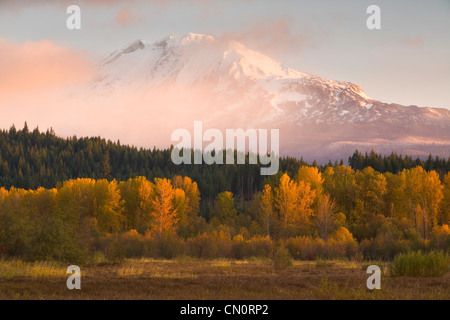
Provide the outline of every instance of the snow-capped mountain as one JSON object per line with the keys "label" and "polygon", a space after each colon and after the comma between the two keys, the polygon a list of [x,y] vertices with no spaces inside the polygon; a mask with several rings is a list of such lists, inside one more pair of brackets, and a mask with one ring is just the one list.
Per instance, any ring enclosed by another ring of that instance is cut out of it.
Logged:
{"label": "snow-capped mountain", "polygon": [[[374,149],[379,152],[388,153],[393,151],[415,155],[426,155],[430,153],[442,156],[450,156],[450,110],[382,103],[367,96],[359,86],[348,82],[328,80],[320,77],[290,69],[262,54],[251,50],[236,41],[218,40],[211,36],[191,33],[184,36],[171,36],[154,43],[138,40],[112,53],[98,64],[98,79],[82,93],[89,105],[111,105],[111,112],[118,117],[128,118],[127,125],[132,125],[141,140],[135,143],[150,146],[164,144],[160,138],[170,144],[170,132],[177,128],[192,128],[193,120],[202,120],[205,127],[224,129],[229,128],[255,128],[280,129],[280,141],[281,153],[324,161],[331,159],[347,158],[355,149],[366,150]],[[144,129],[145,125],[158,129],[150,132]]]}

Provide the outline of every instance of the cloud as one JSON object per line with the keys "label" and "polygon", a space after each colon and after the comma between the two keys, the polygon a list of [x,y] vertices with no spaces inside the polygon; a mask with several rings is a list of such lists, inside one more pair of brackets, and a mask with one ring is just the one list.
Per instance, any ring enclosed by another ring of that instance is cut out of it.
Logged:
{"label": "cloud", "polygon": [[122,8],[117,14],[115,18],[115,21],[119,24],[123,26],[125,26],[131,23],[135,18],[135,17],[131,12],[129,8]]}
{"label": "cloud", "polygon": [[295,32],[292,25],[293,23],[292,19],[288,17],[284,17],[284,18],[272,21],[257,21],[248,26],[245,30],[241,31],[228,33],[220,35],[218,39],[233,40],[240,42],[250,48],[261,52],[278,60],[282,60],[283,56],[288,52],[298,52],[305,48],[305,46],[312,46],[312,38],[304,33]]}
{"label": "cloud", "polygon": [[39,92],[64,88],[68,86],[82,83],[90,80],[94,75],[94,69],[92,64],[83,53],[67,47],[60,46],[50,41],[31,42],[27,42],[23,44],[14,44],[0,38],[0,99],[17,95],[22,95],[32,92]]}
{"label": "cloud", "polygon": [[68,47],[62,46],[50,41],[28,42],[21,44],[11,43],[0,37],[0,109],[2,116],[0,120],[0,128],[7,128],[14,123],[19,127],[25,120],[32,127],[48,128],[52,126],[56,128],[55,124],[60,124],[58,128],[62,131],[66,128],[70,128],[70,125],[81,126],[88,112],[83,112],[84,103],[73,103],[74,96],[80,99],[85,98],[79,94],[70,96],[71,93],[80,92],[79,88],[91,82],[95,74],[95,67],[84,53]]}
{"label": "cloud", "polygon": [[413,48],[421,47],[423,44],[423,39],[419,36],[418,36],[414,38],[410,38],[402,40],[402,43],[407,46],[410,47],[415,47]]}
{"label": "cloud", "polygon": [[[58,0],[18,0],[14,1],[6,0],[0,0],[0,8],[4,8],[19,9],[27,6],[54,5],[58,5],[66,7],[73,4],[77,5],[100,6],[107,7],[119,5],[123,5],[125,1],[121,0]],[[129,5],[135,3],[144,2],[157,4],[164,5],[174,2],[182,2],[182,0],[128,0],[125,2]],[[206,0],[190,0],[196,2],[206,2]]]}

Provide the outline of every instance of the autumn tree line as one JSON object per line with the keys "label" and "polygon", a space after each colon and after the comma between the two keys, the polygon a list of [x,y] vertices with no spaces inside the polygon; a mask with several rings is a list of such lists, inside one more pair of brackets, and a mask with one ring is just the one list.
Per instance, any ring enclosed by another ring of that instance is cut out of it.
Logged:
{"label": "autumn tree line", "polygon": [[[260,165],[180,165],[174,165],[171,160],[171,149],[147,149],[124,145],[97,137],[89,138],[79,138],[75,136],[64,139],[57,136],[52,128],[42,132],[37,128],[30,130],[25,122],[23,129],[17,130],[14,125],[8,130],[0,130],[0,186],[11,188],[35,189],[42,187],[49,189],[55,188],[57,184],[71,179],[84,178],[124,181],[134,177],[143,176],[150,180],[158,177],[170,179],[176,175],[187,176],[196,181],[201,192],[201,213],[207,218],[207,204],[212,204],[219,193],[225,191],[231,191],[237,198],[252,199],[257,192],[262,191],[266,183],[265,178],[260,175]],[[366,154],[357,151],[348,159],[348,163],[354,170],[362,170],[369,166],[382,173],[389,172],[396,174],[403,170],[421,166],[427,171],[435,170],[442,180],[446,173],[450,171],[450,161],[442,158],[414,159],[412,157],[393,154],[389,156],[382,156],[373,152]],[[311,163],[291,157],[280,157],[280,172],[287,172],[292,178],[303,165],[316,166],[323,174],[326,168],[346,164],[342,160],[320,165],[315,162]]]}
{"label": "autumn tree line", "polygon": [[294,175],[282,172],[268,179],[261,190],[248,200],[239,199],[230,191],[221,191],[207,209],[207,218],[200,214],[201,193],[196,182],[189,177],[176,175],[171,178],[155,178],[151,180],[141,176],[122,181],[103,179],[77,178],[58,183],[55,188],[20,189],[16,188],[0,188],[0,256],[8,258],[16,257],[27,260],[55,260],[81,264],[90,262],[119,261],[126,257],[172,258],[182,256],[205,258],[228,258],[271,257],[276,248],[283,247],[295,259],[335,258],[362,259],[391,259],[399,253],[414,250],[450,250],[450,232],[448,226],[450,214],[450,173],[441,181],[436,171],[426,171],[421,167],[405,169],[398,173],[380,173],[369,167],[357,171],[342,165],[334,167],[327,167],[322,174],[317,167],[301,166]]}
{"label": "autumn tree line", "polygon": [[390,259],[399,253],[411,250],[449,250],[448,224],[450,203],[449,186],[450,160],[430,157],[425,161],[395,154],[385,157],[372,152],[364,155],[357,150],[348,160],[350,166],[346,167],[343,161],[320,165],[289,157],[280,157],[280,173],[270,177],[261,177],[259,165],[174,165],[170,159],[171,150],[146,149],[126,146],[99,138],[58,138],[52,129],[42,132],[37,128],[31,132],[25,122],[24,129],[0,130],[0,257],[18,257],[29,260],[58,260],[82,262],[122,259],[126,257],[161,257],[170,258],[183,255],[205,258],[224,257],[233,258],[268,257],[280,246],[287,248],[291,256],[298,259],[339,258]]}
{"label": "autumn tree line", "polygon": [[[356,170],[361,170],[367,167],[371,167],[375,170],[382,173],[390,172],[391,173],[397,173],[405,169],[411,169],[418,166],[422,167],[427,171],[435,170],[442,179],[446,173],[450,171],[450,159],[441,158],[437,156],[435,158],[430,154],[426,159],[416,158],[415,159],[407,155],[399,155],[393,152],[389,156],[378,154],[373,150],[369,153],[367,152],[363,153],[357,150],[349,157],[348,162],[349,166]],[[332,166],[329,163],[328,166]]]}

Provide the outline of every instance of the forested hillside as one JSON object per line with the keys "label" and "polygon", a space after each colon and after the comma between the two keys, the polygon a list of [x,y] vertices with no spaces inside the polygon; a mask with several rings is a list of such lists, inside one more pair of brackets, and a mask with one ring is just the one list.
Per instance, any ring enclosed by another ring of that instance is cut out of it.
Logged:
{"label": "forested hillside", "polygon": [[420,158],[416,158],[406,155],[400,155],[393,153],[388,156],[383,156],[380,154],[376,154],[373,150],[369,153],[364,154],[356,150],[352,156],[348,160],[349,166],[356,170],[361,170],[367,167],[371,167],[375,170],[382,173],[390,172],[391,173],[397,173],[405,169],[410,169],[419,166],[423,167],[427,171],[435,170],[442,179],[446,173],[450,171],[450,159],[441,158],[437,156],[435,157],[429,155],[425,161]]}
{"label": "forested hillside", "polygon": [[[18,130],[13,126],[8,130],[0,130],[0,186],[7,188],[13,187],[28,189],[35,189],[39,187],[52,188],[61,182],[71,179],[82,178],[103,179],[123,181],[142,175],[151,180],[156,177],[163,178],[170,178],[176,175],[188,176],[198,183],[203,199],[212,201],[220,192],[228,190],[240,198],[251,199],[256,192],[262,190],[266,179],[260,175],[259,165],[174,165],[170,158],[171,150],[146,149],[121,145],[120,141],[114,142],[97,137],[91,138],[81,138],[73,137],[65,139],[56,136],[52,129],[42,132],[37,128],[30,132],[26,122],[22,130]],[[426,171],[433,170],[437,171],[442,179],[450,169],[450,160],[429,157],[426,161],[396,154],[383,157],[373,152],[365,155],[357,151],[349,159],[349,165],[357,171],[369,166],[382,173],[387,172],[395,173],[421,165]],[[287,172],[293,177],[301,166],[308,165],[305,161],[289,157],[281,157],[280,162],[280,172]],[[325,165],[309,164],[317,167],[323,173],[327,167],[336,167],[345,163],[341,159],[339,163],[334,160]]]}
{"label": "forested hillside", "polygon": [[[81,178],[102,179],[124,181],[137,176],[144,176],[151,180],[156,177],[165,178],[170,178],[175,175],[189,176],[199,184],[203,199],[213,200],[218,193],[225,190],[231,191],[240,197],[248,199],[252,197],[254,193],[262,188],[264,178],[260,174],[260,165],[174,165],[171,160],[171,149],[153,150],[121,145],[120,141],[114,142],[97,137],[89,138],[81,138],[73,137],[65,139],[56,136],[52,128],[44,133],[36,129],[30,132],[26,123],[22,130],[17,130],[13,125],[9,131],[3,129],[0,133],[0,186],[7,188],[14,187],[28,189],[34,189],[38,187],[53,188],[59,183],[71,179]],[[294,174],[300,166],[307,164],[303,161],[288,157],[283,157],[280,161],[280,169]]]}

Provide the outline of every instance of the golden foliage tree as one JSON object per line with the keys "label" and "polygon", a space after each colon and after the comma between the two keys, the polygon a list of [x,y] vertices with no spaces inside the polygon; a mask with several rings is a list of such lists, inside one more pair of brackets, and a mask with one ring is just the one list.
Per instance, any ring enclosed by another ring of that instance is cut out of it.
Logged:
{"label": "golden foliage tree", "polygon": [[406,182],[406,178],[404,173],[394,174],[388,172],[384,174],[386,178],[386,193],[384,198],[385,200],[385,208],[386,216],[399,219],[408,217],[408,203],[406,195],[405,197]]}
{"label": "golden foliage tree", "polygon": [[313,191],[308,183],[301,181],[297,184],[286,174],[282,174],[279,185],[274,190],[274,206],[277,212],[276,219],[281,222],[281,227],[286,231],[289,229],[293,229],[299,231],[307,231],[310,226],[310,217],[313,213],[312,206],[315,196],[315,191]]}
{"label": "golden foliage tree", "polygon": [[[155,178],[154,191],[155,196],[153,202],[153,210],[151,211],[152,221],[152,232],[156,233],[158,236],[162,236],[166,234],[170,234],[176,230],[176,225],[178,221],[177,211],[175,207],[173,202],[175,195],[175,190],[172,185],[170,180],[167,179]],[[181,192],[185,192],[181,190]]]}
{"label": "golden foliage tree", "polygon": [[262,192],[260,202],[260,209],[262,221],[265,228],[266,232],[267,235],[271,235],[271,231],[273,230],[274,210],[274,203],[273,194],[271,186],[267,184]]}
{"label": "golden foliage tree", "polygon": [[290,179],[290,178],[287,174],[283,174],[280,180],[279,186],[274,190],[275,194],[275,206],[279,213],[279,216],[282,222],[282,227],[286,228],[289,221],[293,220],[297,212],[298,193],[298,189],[296,183]]}
{"label": "golden foliage tree", "polygon": [[180,236],[185,237],[196,235],[196,229],[202,220],[199,215],[200,193],[196,182],[192,181],[190,177],[174,176],[172,180],[172,186],[176,189],[175,200],[175,206],[177,210],[179,219],[178,224],[178,232]]}
{"label": "golden foliage tree", "polygon": [[450,222],[450,173],[446,173],[448,174],[444,177],[443,199],[441,207],[442,208],[440,217],[438,222],[443,225],[448,225]]}
{"label": "golden foliage tree", "polygon": [[333,228],[336,224],[335,218],[336,210],[336,205],[333,199],[328,195],[324,194],[319,200],[317,211],[314,221],[319,235],[322,239],[326,239],[333,230]]}
{"label": "golden foliage tree", "polygon": [[144,177],[136,177],[120,183],[119,187],[122,197],[124,200],[124,213],[127,223],[126,229],[130,228],[135,229],[142,233],[150,229],[151,221],[151,212],[153,207],[154,189],[154,185]]}
{"label": "golden foliage tree", "polygon": [[405,176],[406,181],[405,196],[409,204],[411,215],[413,218],[416,231],[420,232],[423,238],[428,238],[431,230],[436,225],[440,208],[440,204],[444,196],[442,192],[443,187],[440,182],[438,174],[435,171],[425,172],[422,167],[418,167],[408,170],[405,169],[403,173]]}
{"label": "golden foliage tree", "polygon": [[96,217],[100,231],[111,233],[115,233],[121,230],[124,222],[123,209],[124,202],[119,191],[118,184],[116,180],[110,182],[105,179],[101,180],[98,180],[95,185],[95,196],[97,208],[96,209]]}
{"label": "golden foliage tree", "polygon": [[362,216],[361,218],[369,219],[378,214],[384,213],[383,212],[384,199],[383,198],[386,193],[386,179],[384,175],[376,171],[370,167],[366,167],[361,171],[357,171],[355,176],[356,188],[358,202]]}
{"label": "golden foliage tree", "polygon": [[314,191],[316,195],[316,199],[318,199],[322,193],[323,189],[323,184],[324,180],[322,177],[322,175],[317,167],[302,166],[299,170],[297,174],[296,179],[295,181],[299,184],[302,180],[305,184],[309,184],[312,191],[313,190]]}
{"label": "golden foliage tree", "polygon": [[230,226],[235,228],[237,217],[237,211],[235,205],[235,199],[233,193],[228,191],[223,192],[219,193],[214,203],[215,208],[213,211],[213,217],[211,220],[212,224],[217,226],[221,224]]}
{"label": "golden foliage tree", "polygon": [[342,212],[346,215],[347,219],[352,218],[355,208],[357,198],[356,189],[355,173],[353,168],[342,165],[335,168],[329,167],[325,170],[323,186],[326,193],[330,194],[331,198],[335,200],[337,206],[337,210]]}

